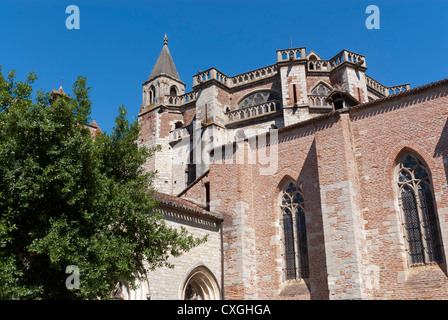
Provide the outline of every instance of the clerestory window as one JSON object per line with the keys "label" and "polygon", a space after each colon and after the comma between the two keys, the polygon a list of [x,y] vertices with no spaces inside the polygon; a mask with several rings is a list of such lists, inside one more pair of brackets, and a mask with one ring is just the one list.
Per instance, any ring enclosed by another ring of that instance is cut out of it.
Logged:
{"label": "clerestory window", "polygon": [[272,101],[279,100],[280,98],[279,94],[273,91],[258,91],[247,96],[242,100],[238,103],[238,108],[241,109],[247,108],[253,106],[258,105]]}

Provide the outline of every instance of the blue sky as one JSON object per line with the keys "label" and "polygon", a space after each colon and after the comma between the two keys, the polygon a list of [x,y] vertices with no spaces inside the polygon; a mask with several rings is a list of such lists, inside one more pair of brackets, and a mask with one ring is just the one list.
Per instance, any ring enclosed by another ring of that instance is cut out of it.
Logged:
{"label": "blue sky", "polygon": [[[171,1],[129,0],[125,1],[63,0],[0,0],[0,29],[1,39],[0,62],[4,72],[16,68],[18,80],[23,80],[30,71],[35,71],[39,77],[34,89],[58,89],[62,77],[64,90],[70,94],[72,85],[78,75],[86,76],[92,89],[93,117],[103,130],[110,132],[119,106],[125,105],[131,119],[138,114],[142,96],[141,85],[148,77],[162,48],[164,33],[168,35],[170,50],[181,78],[186,83],[187,91],[191,91],[192,77],[199,70],[215,67],[230,76],[275,63],[277,49],[290,48],[291,37],[294,47],[306,47],[308,51],[314,50],[324,59],[329,59],[343,49],[365,55],[369,75],[387,86],[408,83],[413,87],[448,78],[448,0],[418,1],[345,1],[291,1],[281,0]],[[380,30],[369,30],[365,27],[366,7],[372,3],[380,8]],[[64,10],[71,4],[78,6],[80,11],[80,30],[68,30],[64,24],[68,16]]]}

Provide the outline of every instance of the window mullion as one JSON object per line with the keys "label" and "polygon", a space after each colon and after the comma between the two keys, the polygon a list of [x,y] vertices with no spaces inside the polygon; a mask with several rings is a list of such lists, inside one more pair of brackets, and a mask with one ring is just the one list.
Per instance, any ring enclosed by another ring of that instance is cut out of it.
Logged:
{"label": "window mullion", "polygon": [[413,187],[413,188],[415,196],[417,210],[419,219],[419,223],[418,225],[420,232],[422,247],[425,261],[423,262],[427,264],[430,260],[428,255],[427,244],[425,233],[425,230],[422,229],[424,222],[423,218],[424,220],[423,214],[421,208],[420,198],[418,190],[418,184],[414,182]]}
{"label": "window mullion", "polygon": [[300,260],[300,253],[299,236],[297,227],[297,208],[292,208],[292,213],[293,227],[294,240],[295,254],[296,278],[300,278],[300,265],[301,267]]}
{"label": "window mullion", "polygon": [[405,220],[403,216],[404,214],[403,202],[402,197],[402,190],[400,186],[398,189],[398,202],[399,210],[402,214],[400,216],[400,222],[402,234],[403,241],[405,246],[405,251],[408,263],[408,265],[410,264],[409,261],[409,247],[405,225]]}

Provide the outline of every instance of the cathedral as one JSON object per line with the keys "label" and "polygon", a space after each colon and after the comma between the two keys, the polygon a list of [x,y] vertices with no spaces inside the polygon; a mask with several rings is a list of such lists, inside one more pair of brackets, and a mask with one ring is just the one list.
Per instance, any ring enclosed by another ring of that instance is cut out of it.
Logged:
{"label": "cathedral", "polygon": [[160,268],[150,272],[138,290],[130,290],[123,286],[119,294],[126,299],[448,299],[447,253],[448,249],[448,78],[412,89],[409,84],[387,86],[369,76],[366,56],[343,49],[332,57],[322,57],[315,51],[302,47],[277,50],[270,65],[231,76],[213,67],[192,76],[192,91],[186,92],[186,85],[179,76],[165,36],[160,54],[148,78],[142,85],[142,102],[138,115],[141,131],[138,143],[149,148],[159,145],[161,150],[146,162],[145,170],[158,171],[154,186],[161,201],[159,209],[170,226],[185,228],[195,236],[207,235],[207,241],[179,257],[170,259],[175,268]]}

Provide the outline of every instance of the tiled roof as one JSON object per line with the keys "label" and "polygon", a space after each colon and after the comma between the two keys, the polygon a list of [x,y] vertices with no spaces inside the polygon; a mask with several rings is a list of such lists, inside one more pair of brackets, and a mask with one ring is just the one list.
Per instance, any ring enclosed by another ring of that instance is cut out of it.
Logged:
{"label": "tiled roof", "polygon": [[63,89],[62,86],[62,84],[58,90],[52,89],[52,94],[60,95],[62,96],[66,96],[66,94]]}
{"label": "tiled roof", "polygon": [[187,127],[188,126],[192,123],[194,118],[196,114],[196,108],[192,108],[183,112],[183,118],[184,122],[183,127]]}
{"label": "tiled roof", "polygon": [[87,125],[89,129],[90,135],[93,137],[100,133],[104,133],[102,131],[94,119],[91,124]]}
{"label": "tiled roof", "polygon": [[336,95],[336,98],[338,94],[344,97],[350,101],[353,105],[358,105],[359,103],[359,101],[349,93],[347,91],[343,90],[333,89],[333,90],[328,96],[325,100],[325,101],[329,102],[333,101],[333,100]]}
{"label": "tiled roof", "polygon": [[222,220],[222,215],[218,213],[205,210],[204,208],[188,200],[171,195],[159,192],[155,192],[152,196],[156,199],[160,200],[161,204],[169,207],[188,212],[219,220]]}

